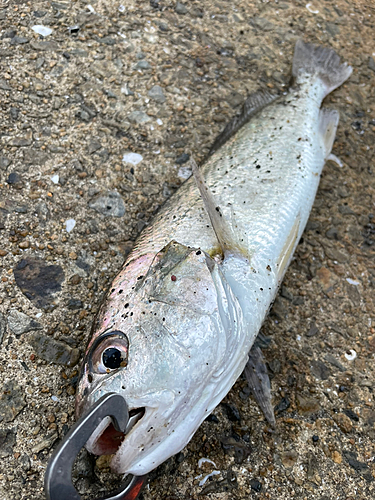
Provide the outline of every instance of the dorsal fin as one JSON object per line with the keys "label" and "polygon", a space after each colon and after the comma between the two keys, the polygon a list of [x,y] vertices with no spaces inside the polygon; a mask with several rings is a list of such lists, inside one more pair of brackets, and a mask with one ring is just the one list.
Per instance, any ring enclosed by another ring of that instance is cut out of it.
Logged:
{"label": "dorsal fin", "polygon": [[275,100],[278,96],[273,95],[266,91],[257,91],[247,98],[239,115],[235,115],[231,121],[226,126],[216,139],[210,149],[208,154],[208,158],[215,152],[225,143],[246,123],[257,113],[263,108]]}
{"label": "dorsal fin", "polygon": [[246,254],[239,244],[228,222],[223,215],[219,207],[216,203],[213,195],[210,189],[207,185],[202,174],[193,158],[191,158],[192,171],[198,188],[200,192],[205,208],[210,220],[223,253],[224,257],[237,252],[242,254]]}

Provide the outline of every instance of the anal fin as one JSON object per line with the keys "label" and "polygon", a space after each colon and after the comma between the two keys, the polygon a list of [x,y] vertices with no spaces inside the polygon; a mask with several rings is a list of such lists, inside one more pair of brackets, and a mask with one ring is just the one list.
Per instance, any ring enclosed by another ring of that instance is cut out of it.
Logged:
{"label": "anal fin", "polygon": [[276,428],[276,422],[273,409],[271,397],[271,386],[265,361],[261,350],[258,346],[253,346],[249,354],[249,358],[244,370],[244,373],[254,397],[263,412],[266,419],[272,427]]}

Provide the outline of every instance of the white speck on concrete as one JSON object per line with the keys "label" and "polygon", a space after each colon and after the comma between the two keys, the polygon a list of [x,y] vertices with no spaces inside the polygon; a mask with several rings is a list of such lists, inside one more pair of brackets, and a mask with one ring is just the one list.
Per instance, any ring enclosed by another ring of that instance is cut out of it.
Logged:
{"label": "white speck on concrete", "polygon": [[52,394],[51,398],[53,401],[58,402],[59,400],[57,396],[53,395]]}
{"label": "white speck on concrete", "polygon": [[357,286],[361,283],[357,281],[350,278],[346,278],[346,280],[349,284]]}
{"label": "white speck on concrete", "polygon": [[58,184],[59,180],[59,176],[60,175],[56,174],[50,177],[51,181],[55,184]]}
{"label": "white speck on concrete", "polygon": [[201,458],[200,458],[198,462],[198,467],[201,468],[204,462],[205,463],[209,463],[213,465],[215,467],[217,467],[217,465],[211,460],[207,458],[203,458],[205,457]]}
{"label": "white speck on concrete", "polygon": [[130,164],[136,165],[142,161],[143,159],[143,157],[139,154],[131,152],[128,152],[123,155],[122,161],[128,163],[132,163]]}
{"label": "white speck on concrete", "polygon": [[159,117],[156,121],[158,125],[162,125],[163,123],[161,119]]}
{"label": "white speck on concrete", "polygon": [[36,33],[44,37],[46,37],[50,35],[53,31],[51,28],[41,25],[33,25],[31,29]]}
{"label": "white speck on concrete", "polygon": [[203,486],[207,480],[211,477],[215,475],[220,475],[220,471],[214,470],[209,474],[204,477],[199,483],[199,486]]}
{"label": "white speck on concrete", "polygon": [[351,349],[345,353],[345,358],[349,361],[353,361],[357,356],[357,354],[355,350]]}
{"label": "white speck on concrete", "polygon": [[65,222],[66,230],[67,232],[71,232],[75,226],[76,225],[76,221],[73,219],[69,219]]}
{"label": "white speck on concrete", "polygon": [[307,3],[309,4],[306,4],[306,8],[310,13],[317,14],[319,13],[319,10],[314,10],[314,8],[311,3]]}

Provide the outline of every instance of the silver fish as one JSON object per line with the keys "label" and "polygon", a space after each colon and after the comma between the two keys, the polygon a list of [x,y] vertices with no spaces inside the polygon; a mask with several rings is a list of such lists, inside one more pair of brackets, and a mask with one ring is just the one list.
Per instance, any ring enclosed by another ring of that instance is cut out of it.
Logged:
{"label": "silver fish", "polygon": [[213,154],[199,170],[194,166],[195,173],[163,207],[149,226],[143,231],[113,284],[96,318],[80,377],[76,407],[78,416],[104,394],[114,392],[123,395],[129,407],[131,418],[125,436],[115,431],[106,418],[86,445],[89,450],[97,454],[114,453],[111,465],[114,471],[139,475],[145,474],[182,449],[189,441],[201,423],[229,391],[247,363],[248,355],[304,229],[316,194],[323,165],[331,151],[339,118],[335,110],[320,109],[323,98],[348,78],[352,71],[331,49],[318,47],[298,41],[296,45],[293,63],[294,86],[286,95],[276,98],[267,94],[258,94],[248,99],[243,113],[228,126],[213,147]]}

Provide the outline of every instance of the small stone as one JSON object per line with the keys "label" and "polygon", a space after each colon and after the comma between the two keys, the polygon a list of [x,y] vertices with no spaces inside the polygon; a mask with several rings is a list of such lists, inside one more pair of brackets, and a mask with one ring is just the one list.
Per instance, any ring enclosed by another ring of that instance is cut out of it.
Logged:
{"label": "small stone", "polygon": [[75,366],[79,360],[80,352],[77,348],[72,348],[63,342],[54,339],[40,332],[36,332],[30,337],[29,341],[36,353],[40,358],[52,363],[64,365],[70,367]]}
{"label": "small stone", "polygon": [[80,283],[82,279],[78,274],[73,275],[70,279],[69,282],[69,283],[73,285],[76,285]]}
{"label": "small stone", "polygon": [[351,431],[353,427],[353,423],[349,417],[343,413],[338,413],[333,416],[333,419],[341,430],[343,431],[341,432],[347,433],[351,432]]}
{"label": "small stone", "polygon": [[14,380],[10,380],[3,385],[1,390],[0,397],[0,422],[4,421],[9,422],[13,420],[22,410],[26,404],[23,391],[17,384]]}
{"label": "small stone", "polygon": [[332,272],[328,269],[324,267],[322,267],[316,271],[316,276],[318,280],[326,291],[334,285],[337,281],[337,276]]}
{"label": "small stone", "polygon": [[5,316],[1,313],[0,314],[0,346],[2,343],[5,335],[6,329],[6,320]]}
{"label": "small stone", "polygon": [[128,118],[129,122],[135,124],[142,124],[150,121],[150,118],[145,112],[141,111],[133,111],[133,112],[129,114],[127,118]]}
{"label": "small stone", "polygon": [[21,36],[14,36],[11,40],[10,44],[13,45],[19,45],[24,44],[29,42],[29,39],[25,37]]}
{"label": "small stone", "polygon": [[56,293],[61,291],[61,285],[65,278],[64,272],[60,266],[56,265],[47,265],[43,259],[29,257],[21,260],[13,270],[17,286],[21,289],[22,293],[37,307],[42,309],[49,310],[54,308],[53,300]]}
{"label": "small stone", "polygon": [[36,321],[25,314],[21,312],[16,309],[11,309],[8,316],[8,325],[11,331],[17,336],[19,336],[25,333],[30,331],[42,329],[42,325]]}
{"label": "small stone", "polygon": [[228,418],[233,422],[239,422],[241,421],[241,417],[239,412],[236,406],[232,404],[224,403],[220,404],[225,408]]}
{"label": "small stone", "polygon": [[12,89],[4,79],[0,79],[0,89],[5,91],[12,90]]}
{"label": "small stone", "polygon": [[93,209],[99,213],[105,216],[118,217],[122,217],[125,213],[125,205],[123,200],[119,193],[115,191],[111,191],[106,194],[97,196],[89,202],[89,207]]}
{"label": "small stone", "polygon": [[311,362],[310,369],[312,374],[317,378],[321,380],[326,380],[331,375],[331,371],[329,367],[319,360],[312,360]]}
{"label": "small stone", "polygon": [[312,337],[316,335],[319,331],[318,327],[316,326],[314,322],[312,322],[308,331],[306,334],[307,337]]}
{"label": "small stone", "polygon": [[186,163],[190,159],[190,155],[186,153],[184,153],[176,159],[176,164],[178,164],[178,165]]}
{"label": "small stone", "polygon": [[228,103],[228,104],[234,108],[238,107],[240,105],[244,102],[244,98],[242,95],[235,91],[231,91],[225,99]]}
{"label": "small stone", "polygon": [[300,411],[303,414],[309,415],[315,413],[320,410],[320,406],[319,401],[313,398],[307,398],[300,395],[297,395],[297,404]]}
{"label": "small stone", "polygon": [[344,263],[348,261],[349,260],[349,256],[347,252],[345,250],[336,248],[330,248],[326,246],[325,245],[324,250],[327,256],[330,260],[339,262],[340,263]]}
{"label": "small stone", "polygon": [[274,29],[274,24],[262,17],[254,17],[250,22],[252,25],[260,30],[265,31],[270,31]]}
{"label": "small stone", "polygon": [[43,440],[39,442],[31,448],[32,453],[36,454],[45,449],[49,449],[53,446],[54,442],[58,439],[58,435],[57,431],[53,431],[53,432],[46,436]]}
{"label": "small stone", "polygon": [[7,255],[8,253],[8,251],[6,250],[0,249],[0,257],[3,257]]}
{"label": "small stone", "polygon": [[255,479],[251,479],[250,482],[251,489],[255,491],[256,492],[260,492],[262,489],[262,483],[259,481]]}
{"label": "small stone", "polygon": [[15,172],[11,172],[8,177],[6,182],[10,185],[14,185],[13,186],[21,183],[21,178],[19,174]]}
{"label": "small stone", "polygon": [[141,60],[137,62],[137,63],[134,67],[134,69],[139,70],[148,70],[152,68],[151,64],[147,61],[145,60]]}
{"label": "small stone", "polygon": [[274,408],[274,413],[277,414],[281,413],[290,407],[290,402],[288,398],[285,397],[280,400],[280,401]]}
{"label": "small stone", "polygon": [[166,98],[161,87],[159,85],[155,85],[149,90],[148,95],[154,100],[159,103],[164,103],[166,99]]}
{"label": "small stone", "polygon": [[88,153],[91,154],[92,154],[100,149],[101,149],[102,145],[97,141],[91,141],[88,146]]}
{"label": "small stone", "polygon": [[342,455],[336,450],[332,452],[332,460],[337,464],[341,464],[342,462]]}
{"label": "small stone", "polygon": [[179,2],[176,3],[175,12],[180,15],[184,15],[188,12],[188,8],[183,3]]}
{"label": "small stone", "polygon": [[72,298],[74,299],[70,299],[68,303],[68,309],[74,310],[81,309],[83,308],[83,304],[81,300]]}
{"label": "small stone", "polygon": [[160,31],[165,32],[169,31],[169,27],[167,23],[163,22],[161,22],[160,21],[159,26]]}
{"label": "small stone", "polygon": [[290,468],[294,466],[297,462],[298,456],[297,452],[293,450],[288,451],[284,452],[281,455],[281,460],[284,467]]}
{"label": "small stone", "polygon": [[368,68],[375,72],[375,62],[372,56],[369,56],[368,63]]}
{"label": "small stone", "polygon": [[8,167],[9,166],[11,162],[8,158],[4,156],[0,156],[0,168],[4,168],[4,169]]}
{"label": "small stone", "polygon": [[13,452],[13,448],[16,442],[16,433],[14,429],[0,429],[0,458],[4,458],[12,454]]}
{"label": "small stone", "polygon": [[30,146],[32,143],[32,138],[30,137],[25,137],[19,136],[11,139],[8,143],[8,145],[15,147],[23,147]]}

